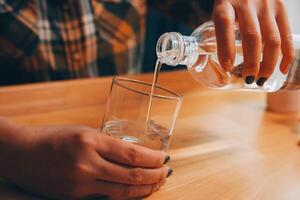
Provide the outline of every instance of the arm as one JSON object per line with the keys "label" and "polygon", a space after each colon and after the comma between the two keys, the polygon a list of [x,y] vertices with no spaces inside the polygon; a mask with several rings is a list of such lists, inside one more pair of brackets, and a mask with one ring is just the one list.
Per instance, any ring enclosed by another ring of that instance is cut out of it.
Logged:
{"label": "arm", "polygon": [[16,131],[18,129],[22,127],[10,121],[9,121],[4,118],[0,116],[0,177],[9,178],[10,176],[14,158],[16,154],[17,148],[14,148],[13,145],[12,140],[16,145],[18,138],[17,140]]}
{"label": "arm", "polygon": [[0,118],[0,175],[8,180],[22,187],[27,190],[49,197],[61,199],[76,199],[93,195],[104,195],[121,199],[133,198],[147,196],[156,191],[164,184],[166,177],[170,175],[172,171],[170,168],[164,165],[169,159],[165,152],[156,151],[122,141],[99,133],[95,130],[91,128],[82,126],[38,126],[34,127],[18,125],[3,118]]}

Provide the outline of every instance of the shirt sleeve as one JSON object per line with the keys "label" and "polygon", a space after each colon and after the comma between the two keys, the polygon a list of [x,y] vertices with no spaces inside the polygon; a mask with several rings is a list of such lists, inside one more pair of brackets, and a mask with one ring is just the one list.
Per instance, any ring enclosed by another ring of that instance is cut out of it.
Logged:
{"label": "shirt sleeve", "polygon": [[11,12],[19,10],[23,5],[24,7],[25,1],[19,0],[0,0],[0,14],[4,14],[11,13]]}
{"label": "shirt sleeve", "polygon": [[36,19],[31,18],[32,7],[33,5],[31,0],[26,1],[22,0],[0,0],[0,58],[2,62],[4,58],[5,59],[19,59],[25,54],[29,54],[33,49],[33,44],[37,42],[38,39],[36,31]]}
{"label": "shirt sleeve", "polygon": [[7,4],[5,0],[0,0],[0,14],[3,14],[11,11],[11,9],[9,5]]}

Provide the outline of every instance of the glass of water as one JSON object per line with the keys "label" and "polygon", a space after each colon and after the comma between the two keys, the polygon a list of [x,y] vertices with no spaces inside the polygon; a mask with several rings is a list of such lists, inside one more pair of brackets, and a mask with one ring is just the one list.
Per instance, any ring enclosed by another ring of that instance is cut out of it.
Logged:
{"label": "glass of water", "polygon": [[[136,80],[121,78],[114,78],[112,82],[111,88],[104,117],[102,122],[101,133],[109,135],[123,140],[129,142],[141,145],[156,150],[167,150],[170,142],[170,138],[175,125],[176,120],[183,98],[183,96],[165,88],[157,85],[152,89],[152,84]],[[151,95],[151,91],[155,92]]]}

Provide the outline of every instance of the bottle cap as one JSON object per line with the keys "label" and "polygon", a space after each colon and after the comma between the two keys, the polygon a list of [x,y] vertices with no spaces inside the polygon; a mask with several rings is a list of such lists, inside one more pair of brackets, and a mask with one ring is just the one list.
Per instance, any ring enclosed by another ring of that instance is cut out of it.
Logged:
{"label": "bottle cap", "polygon": [[182,61],[184,52],[184,42],[181,33],[171,32],[170,33],[166,33],[161,36],[158,41],[157,44],[156,50],[158,59],[163,63],[167,64],[168,65],[175,66],[179,64]]}

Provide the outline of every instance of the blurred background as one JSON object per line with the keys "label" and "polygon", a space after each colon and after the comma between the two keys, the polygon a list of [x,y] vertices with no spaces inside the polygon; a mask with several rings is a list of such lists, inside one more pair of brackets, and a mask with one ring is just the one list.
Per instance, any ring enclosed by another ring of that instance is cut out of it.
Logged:
{"label": "blurred background", "polygon": [[[136,28],[136,30],[142,29],[145,36],[144,42],[138,52],[138,63],[135,65],[128,64],[127,69],[129,65],[136,68],[129,73],[138,72],[153,72],[157,58],[156,53],[156,44],[159,37],[166,32],[179,32],[185,35],[190,35],[195,28],[207,21],[210,20],[214,1],[210,0],[147,0],[147,13],[143,11],[143,7],[138,9],[142,14],[138,17],[132,17],[132,23],[138,24],[134,19],[139,18],[143,19],[142,28]],[[22,37],[18,45],[22,48],[29,47],[25,54],[24,58],[11,59],[7,54],[14,58],[18,54],[14,53],[15,49],[6,48],[7,41],[1,41],[1,33],[0,36],[0,49],[5,49],[4,53],[0,51],[0,65],[8,67],[0,67],[0,84],[13,84],[27,82],[34,82],[52,80],[59,80],[68,79],[74,76],[70,71],[71,68],[76,68],[71,64],[67,65],[65,60],[61,59],[61,64],[54,67],[49,67],[42,56],[31,56],[35,53],[39,55],[37,51],[37,46],[38,36],[30,33],[31,39],[26,35],[22,33],[8,21],[12,15],[8,12],[1,12],[1,2],[0,4],[0,25],[4,24],[0,31],[9,38],[12,34],[14,38],[20,38],[9,32],[11,31],[16,33],[20,32]],[[299,21],[300,17],[300,4],[299,0],[285,0],[287,7],[293,33],[300,34],[300,25]],[[114,62],[109,55],[97,60],[101,63],[100,70],[98,75],[111,75],[115,73]],[[63,53],[66,48],[58,45],[54,48],[57,43],[53,43],[51,48]],[[122,10],[128,10],[128,1],[120,1]],[[22,3],[31,1],[8,1],[14,4],[18,5]],[[162,70],[181,69],[177,66],[176,68],[170,67],[163,67]],[[117,12],[111,5],[105,5],[107,9]],[[83,69],[79,74],[88,74],[87,69]],[[69,63],[76,63],[79,56],[74,55],[74,62]],[[137,2],[143,4],[146,0],[137,0],[133,2]],[[127,63],[126,56],[121,58]],[[111,1],[99,1],[106,4]],[[138,16],[136,10],[134,10],[134,16]],[[65,10],[64,4],[61,4],[62,9]],[[39,63],[37,67],[31,63]],[[53,30],[54,35],[60,35]],[[85,77],[85,75],[78,75],[78,77]],[[72,6],[75,3],[70,1]],[[144,25],[144,18],[147,20]],[[127,72],[125,69],[121,73]],[[142,42],[144,37],[141,37]],[[105,41],[102,46],[105,46]],[[10,46],[14,47],[15,44]]]}
{"label": "blurred background", "polygon": [[295,33],[300,34],[300,2],[299,0],[285,0],[287,7],[289,12],[288,12],[293,33]]}

